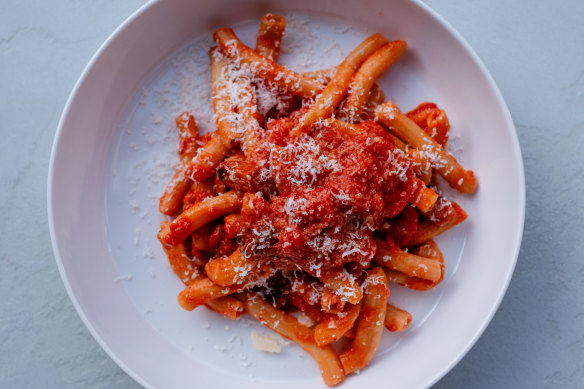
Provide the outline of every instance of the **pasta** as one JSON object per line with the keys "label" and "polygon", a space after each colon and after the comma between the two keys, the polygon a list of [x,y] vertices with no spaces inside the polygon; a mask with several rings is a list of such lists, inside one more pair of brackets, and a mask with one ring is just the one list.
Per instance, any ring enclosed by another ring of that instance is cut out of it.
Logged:
{"label": "pasta", "polygon": [[263,56],[272,60],[276,61],[278,57],[283,36],[286,24],[286,20],[282,16],[275,14],[267,14],[262,18],[256,41],[256,52]]}
{"label": "pasta", "polygon": [[351,122],[355,122],[359,121],[363,109],[370,96],[370,93],[376,79],[403,54],[406,49],[407,44],[403,41],[396,41],[385,44],[367,58],[352,79],[349,86],[349,90],[343,110],[348,116],[347,120]]}
{"label": "pasta", "polygon": [[[445,112],[433,103],[423,103],[404,115],[392,101],[387,101],[375,80],[404,54],[407,44],[402,40],[389,41],[378,33],[365,39],[337,67],[301,74],[277,63],[287,20],[278,15],[268,14],[261,21],[254,50],[240,41],[230,28],[219,28],[214,35],[215,46],[209,49],[213,105],[216,131],[209,135],[199,135],[193,114],[186,112],[175,119],[180,138],[180,164],[160,200],[159,211],[174,218],[162,223],[158,236],[172,268],[186,286],[177,297],[179,305],[189,311],[204,306],[234,321],[245,313],[300,346],[315,359],[328,386],[339,384],[345,376],[368,366],[380,344],[384,329],[395,332],[406,331],[413,319],[409,312],[389,302],[390,289],[398,285],[418,291],[430,290],[443,282],[445,263],[435,237],[465,220],[468,215],[458,204],[441,196],[435,175],[441,175],[451,187],[465,194],[476,191],[477,179],[446,151],[450,126]],[[260,90],[270,89],[281,102],[260,113],[256,97]],[[331,345],[344,338],[348,345],[338,355]]]}

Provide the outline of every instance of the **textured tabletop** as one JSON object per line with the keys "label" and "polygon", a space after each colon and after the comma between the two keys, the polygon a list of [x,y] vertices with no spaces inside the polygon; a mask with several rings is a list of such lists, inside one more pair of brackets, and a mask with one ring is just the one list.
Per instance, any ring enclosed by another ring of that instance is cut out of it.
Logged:
{"label": "textured tabletop", "polygon": [[[580,0],[505,1],[427,0],[427,4],[436,10],[462,34],[486,64],[502,92],[516,125],[524,159],[527,188],[527,205],[524,237],[515,273],[499,310],[481,338],[461,362],[437,384],[436,388],[563,388],[581,387],[584,383],[584,198],[584,25],[584,3]],[[116,365],[95,342],[74,310],[59,276],[51,248],[46,211],[46,179],[51,146],[60,114],[76,79],[97,48],[120,23],[145,1],[139,0],[45,1],[3,0],[0,7],[0,252],[0,388],[133,388],[139,386]]]}

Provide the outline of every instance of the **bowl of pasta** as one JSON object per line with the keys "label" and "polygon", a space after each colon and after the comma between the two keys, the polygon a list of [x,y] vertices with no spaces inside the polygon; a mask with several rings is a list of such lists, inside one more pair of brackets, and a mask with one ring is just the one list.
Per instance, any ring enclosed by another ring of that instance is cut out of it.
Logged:
{"label": "bowl of pasta", "polygon": [[402,0],[359,2],[255,2],[174,0],[148,3],[122,24],[102,46],[83,72],[65,107],[55,139],[49,171],[48,210],[52,241],[57,263],[72,302],[91,333],[115,362],[139,383],[148,388],[239,385],[245,387],[353,387],[382,382],[397,388],[428,387],[437,381],[463,357],[485,329],[499,305],[513,273],[523,230],[525,191],[521,154],[511,116],[491,76],[471,48],[443,19],[423,3]]}

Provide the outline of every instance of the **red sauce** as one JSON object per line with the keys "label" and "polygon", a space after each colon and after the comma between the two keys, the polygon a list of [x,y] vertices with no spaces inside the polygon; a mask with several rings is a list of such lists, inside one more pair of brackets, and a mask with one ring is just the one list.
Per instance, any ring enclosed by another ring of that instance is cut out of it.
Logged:
{"label": "red sauce", "polygon": [[405,246],[409,244],[416,235],[418,231],[418,215],[414,205],[409,205],[402,212],[393,219],[385,221],[379,230],[386,233],[386,237],[394,242],[399,246]]}
{"label": "red sauce", "polygon": [[374,230],[380,228],[385,220],[395,217],[411,202],[416,191],[416,182],[412,167],[382,127],[372,122],[364,122],[356,126],[354,133],[347,133],[333,125],[316,125],[312,132],[299,138],[290,138],[289,133],[305,110],[299,110],[287,118],[269,121],[256,149],[244,158],[236,155],[224,161],[218,168],[219,175],[228,187],[245,193],[243,198],[240,241],[241,254],[270,262],[282,269],[303,270],[314,276],[321,277],[349,263],[357,263],[366,269],[377,250],[371,236]]}
{"label": "red sauce", "polygon": [[448,140],[450,127],[448,119],[444,110],[439,109],[435,103],[430,102],[426,102],[420,104],[414,109],[406,114],[413,121],[437,142],[444,148]]}

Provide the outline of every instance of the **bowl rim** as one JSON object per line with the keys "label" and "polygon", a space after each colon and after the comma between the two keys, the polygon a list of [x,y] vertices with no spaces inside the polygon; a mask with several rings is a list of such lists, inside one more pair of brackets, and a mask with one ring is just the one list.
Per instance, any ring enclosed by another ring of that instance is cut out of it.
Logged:
{"label": "bowl rim", "polygon": [[53,180],[55,173],[55,161],[58,147],[61,140],[64,125],[71,108],[73,102],[76,98],[80,88],[89,73],[99,58],[107,48],[124,30],[144,13],[157,3],[157,0],[149,0],[130,15],[118,26],[114,30],[99,47],[86,65],[81,73],[68,97],[57,125],[57,130],[52,144],[48,170],[47,187],[47,211],[49,230],[53,252],[60,276],[69,297],[78,315],[92,336],[99,345],[114,362],[127,374],[138,383],[142,386],[149,389],[154,388],[114,353],[106,342],[95,329],[92,323],[86,316],[83,308],[79,303],[72,289],[66,272],[64,268],[56,235],[53,210]]}
{"label": "bowl rim", "polygon": [[[427,387],[434,385],[456,366],[468,353],[486,329],[491,322],[507,291],[515,269],[519,254],[524,230],[526,197],[524,164],[516,128],[507,105],[495,81],[483,62],[473,49],[457,30],[436,11],[420,0],[408,0],[428,14],[451,34],[470,56],[487,81],[492,90],[501,109],[506,123],[510,129],[511,146],[514,152],[515,162],[519,177],[517,199],[519,200],[517,234],[513,248],[512,261],[502,287],[499,291],[490,310],[481,326],[477,328],[474,334],[455,358],[447,364],[427,383]],[[146,12],[160,2],[156,0],[149,0],[130,15],[110,34],[93,55],[81,73],[68,97],[59,120],[52,145],[48,169],[47,184],[47,211],[49,231],[53,252],[60,276],[69,297],[80,318],[95,340],[113,361],[127,374],[145,388],[154,388],[151,384],[146,381],[113,352],[107,343],[95,329],[73,292],[66,272],[64,268],[55,228],[53,205],[54,190],[53,181],[55,173],[55,159],[62,136],[64,125],[69,114],[73,102],[77,97],[79,91],[87,76],[103,53],[113,41],[119,37],[126,29]]]}

